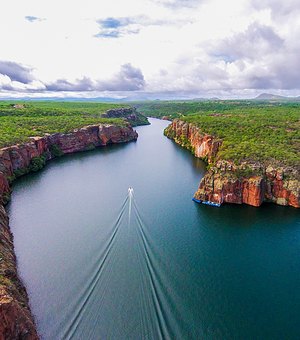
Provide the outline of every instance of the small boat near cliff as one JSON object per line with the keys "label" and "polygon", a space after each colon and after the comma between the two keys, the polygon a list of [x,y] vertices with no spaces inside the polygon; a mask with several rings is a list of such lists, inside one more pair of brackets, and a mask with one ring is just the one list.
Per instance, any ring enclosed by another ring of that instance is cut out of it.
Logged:
{"label": "small boat near cliff", "polygon": [[217,203],[209,201],[202,201],[202,204],[204,204],[216,207],[220,207],[222,205],[219,203]]}
{"label": "small boat near cliff", "polygon": [[192,200],[197,203],[201,203],[207,205],[213,206],[215,207],[219,207],[222,205],[219,203],[217,203],[209,201],[205,201],[199,200],[193,197]]}

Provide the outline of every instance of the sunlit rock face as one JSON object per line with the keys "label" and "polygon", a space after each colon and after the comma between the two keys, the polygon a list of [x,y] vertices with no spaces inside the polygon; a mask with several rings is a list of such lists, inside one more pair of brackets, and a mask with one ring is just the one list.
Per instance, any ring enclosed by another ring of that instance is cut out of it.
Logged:
{"label": "sunlit rock face", "polygon": [[269,164],[262,164],[259,162],[243,162],[237,165],[232,162],[223,160],[218,157],[218,152],[222,144],[222,141],[208,134],[203,133],[198,127],[190,123],[175,119],[165,131],[166,136],[173,139],[177,143],[193,152],[195,156],[203,159],[210,165],[209,169],[201,181],[198,189],[195,194],[195,198],[202,201],[208,201],[216,203],[227,203],[246,204],[258,207],[264,202],[272,202],[280,205],[291,206],[298,208],[300,207],[300,177],[299,170],[295,168]]}

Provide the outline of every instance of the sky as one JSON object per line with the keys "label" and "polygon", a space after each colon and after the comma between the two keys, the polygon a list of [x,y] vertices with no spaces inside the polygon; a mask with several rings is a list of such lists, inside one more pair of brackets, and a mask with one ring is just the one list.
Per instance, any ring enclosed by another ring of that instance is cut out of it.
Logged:
{"label": "sky", "polygon": [[237,98],[251,98],[263,92],[292,96],[300,96],[300,9],[299,0],[128,0],[76,0],[10,0],[2,4],[0,14],[0,97],[84,97],[89,98],[102,97],[140,99],[184,99],[217,97],[222,99]]}

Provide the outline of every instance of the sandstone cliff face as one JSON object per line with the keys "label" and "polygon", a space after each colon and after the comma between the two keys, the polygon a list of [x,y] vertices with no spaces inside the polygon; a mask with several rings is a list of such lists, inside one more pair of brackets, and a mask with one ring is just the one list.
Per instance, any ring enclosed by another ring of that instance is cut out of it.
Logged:
{"label": "sandstone cliff face", "polygon": [[223,142],[210,135],[203,134],[197,127],[189,123],[175,119],[165,132],[168,137],[173,139],[179,144],[191,150],[195,156],[206,160],[210,165],[209,169],[201,181],[198,189],[195,194],[195,198],[203,201],[209,201],[217,203],[227,203],[246,204],[259,207],[263,202],[272,202],[281,205],[287,205],[300,208],[300,175],[299,170],[289,167],[275,166],[257,163],[244,162],[238,165],[231,162],[218,159],[218,151]]}
{"label": "sandstone cliff face", "polygon": [[35,327],[28,305],[28,299],[26,291],[24,287],[18,278],[16,267],[16,261],[14,253],[12,238],[13,239],[8,226],[8,218],[3,206],[0,205],[0,339],[38,339],[37,333]]}
{"label": "sandstone cliff face", "polygon": [[196,157],[207,159],[210,163],[216,157],[217,153],[222,142],[210,135],[201,133],[201,131],[197,127],[192,124],[187,123],[182,121],[178,119],[174,119],[172,123],[166,130],[166,135],[170,138],[174,139],[175,142],[187,148],[193,152]]}
{"label": "sandstone cliff face", "polygon": [[42,167],[47,161],[57,156],[70,153],[87,150],[100,146],[104,146],[111,143],[121,143],[136,140],[138,136],[131,126],[120,127],[108,124],[103,124],[85,127],[66,134],[59,133],[42,137],[35,137],[28,143],[0,149],[0,339],[38,339],[35,325],[29,307],[27,294],[25,289],[17,275],[16,262],[13,246],[13,237],[9,230],[8,217],[3,206],[7,201],[10,193],[10,187],[9,182],[15,178],[31,171],[35,171]]}

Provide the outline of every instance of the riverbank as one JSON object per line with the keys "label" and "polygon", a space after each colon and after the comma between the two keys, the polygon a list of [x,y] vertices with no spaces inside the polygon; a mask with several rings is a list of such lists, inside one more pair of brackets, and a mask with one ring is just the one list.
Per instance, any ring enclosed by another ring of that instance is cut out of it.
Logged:
{"label": "riverbank", "polygon": [[188,149],[197,157],[205,160],[208,164],[208,171],[202,179],[194,197],[199,200],[223,204],[224,203],[246,204],[258,207],[264,202],[270,202],[281,205],[287,206],[300,207],[300,178],[299,169],[295,166],[285,166],[276,162],[243,161],[237,164],[228,160],[222,160],[219,153],[223,142],[222,139],[209,134],[204,133],[201,129],[194,124],[183,121],[175,118],[165,131],[166,136],[172,139],[178,144]]}
{"label": "riverbank", "polygon": [[25,338],[28,339],[38,339],[34,321],[30,311],[26,290],[19,278],[17,272],[16,258],[13,245],[13,236],[9,229],[9,220],[6,212],[4,206],[9,200],[11,189],[10,185],[15,179],[28,173],[37,171],[44,167],[49,160],[67,154],[94,149],[94,148],[111,144],[122,143],[136,140],[138,136],[137,132],[133,130],[130,125],[120,126],[109,124],[99,124],[84,127],[65,134],[61,133],[49,134],[42,137],[33,137],[30,142],[16,145],[0,149],[0,224],[1,228],[0,233],[0,337],[7,339]]}

